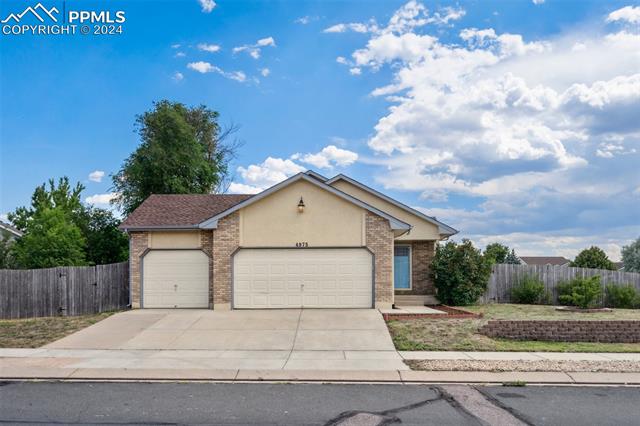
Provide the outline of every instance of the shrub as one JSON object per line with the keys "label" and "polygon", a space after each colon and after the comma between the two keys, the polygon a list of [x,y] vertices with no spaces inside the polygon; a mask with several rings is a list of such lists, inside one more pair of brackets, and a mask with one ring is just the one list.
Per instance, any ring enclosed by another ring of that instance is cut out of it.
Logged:
{"label": "shrub", "polygon": [[437,292],[437,297],[442,303],[452,305],[472,305],[486,290],[491,270],[491,259],[482,255],[481,251],[476,249],[468,239],[459,244],[450,241],[443,245],[438,245],[431,268],[431,272]]}
{"label": "shrub", "polygon": [[564,304],[578,307],[584,309],[596,307],[598,300],[602,293],[600,277],[597,275],[586,278],[576,278],[568,282],[562,283],[558,285],[559,301]]}
{"label": "shrub", "polygon": [[606,307],[632,309],[640,307],[640,293],[631,285],[618,286],[618,285],[611,284],[606,287]]}
{"label": "shrub", "polygon": [[542,304],[549,303],[550,295],[545,290],[543,282],[535,276],[526,275],[519,280],[519,282],[511,290],[511,299],[513,303],[524,304]]}

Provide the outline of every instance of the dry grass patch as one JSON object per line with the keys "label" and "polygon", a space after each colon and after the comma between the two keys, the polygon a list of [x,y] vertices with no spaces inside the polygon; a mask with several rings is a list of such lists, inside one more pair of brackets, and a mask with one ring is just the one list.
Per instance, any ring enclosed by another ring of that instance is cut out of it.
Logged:
{"label": "dry grass patch", "polygon": [[620,320],[629,319],[640,320],[640,310],[628,310],[616,309],[611,312],[589,313],[558,312],[551,306],[499,304],[464,307],[465,310],[484,314],[483,318],[475,319],[435,319],[423,318],[411,320],[388,322],[388,327],[397,350],[413,351],[417,350],[436,351],[514,351],[569,352],[640,352],[640,344],[614,343],[571,342],[521,341],[502,339],[494,339],[477,333],[478,329],[492,319],[561,320],[565,319],[578,320]]}
{"label": "dry grass patch", "polygon": [[98,314],[70,317],[50,317],[29,319],[7,320],[0,320],[0,348],[36,348],[60,339],[66,336],[96,323],[116,312],[107,312]]}

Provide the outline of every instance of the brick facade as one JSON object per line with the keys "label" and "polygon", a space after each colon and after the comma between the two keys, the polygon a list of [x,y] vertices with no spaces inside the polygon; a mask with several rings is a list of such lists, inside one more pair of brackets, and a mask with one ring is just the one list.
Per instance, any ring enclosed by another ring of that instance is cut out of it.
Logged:
{"label": "brick facade", "polygon": [[130,303],[133,308],[140,308],[141,268],[141,257],[148,248],[149,240],[149,236],[148,232],[130,232],[130,284],[131,298]]}
{"label": "brick facade", "polygon": [[640,321],[634,320],[611,320],[593,321],[589,320],[527,321],[492,320],[480,328],[479,332],[490,337],[497,337],[518,340],[529,340],[575,342],[629,343],[640,343]]}
{"label": "brick facade", "polygon": [[391,307],[394,299],[393,284],[393,252],[394,236],[387,220],[370,212],[366,212],[366,220],[365,233],[366,237],[366,246],[373,252],[375,260],[375,306],[384,308]]}
{"label": "brick facade", "polygon": [[432,278],[430,277],[431,265],[435,252],[435,241],[413,241],[411,242],[397,241],[396,244],[401,245],[403,244],[411,246],[411,270],[412,288],[409,290],[395,290],[395,295],[435,295],[435,287]]}
{"label": "brick facade", "polygon": [[231,255],[239,246],[240,239],[239,212],[234,212],[218,221],[218,226],[213,232],[213,243],[214,251],[212,275],[213,279],[213,299],[214,309],[231,309],[232,260]]}
{"label": "brick facade", "polygon": [[[130,275],[131,297],[130,301],[132,308],[141,308],[141,273],[142,257],[149,248],[149,232],[143,231],[130,232]],[[212,235],[212,231],[200,231],[200,248],[206,253],[209,258],[210,279],[210,287],[212,290],[212,275],[211,271],[213,266],[212,257],[213,252]],[[212,299],[212,292],[210,291],[209,299],[211,307]]]}

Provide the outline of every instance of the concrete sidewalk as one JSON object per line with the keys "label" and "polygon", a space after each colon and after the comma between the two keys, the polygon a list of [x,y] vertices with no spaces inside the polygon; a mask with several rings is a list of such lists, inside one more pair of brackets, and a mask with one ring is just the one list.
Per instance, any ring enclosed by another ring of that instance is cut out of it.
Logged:
{"label": "concrete sidewalk", "polygon": [[399,351],[400,356],[406,360],[473,360],[496,361],[538,361],[542,360],[559,361],[635,361],[640,362],[640,353],[596,353],[564,352],[474,352],[452,351]]}

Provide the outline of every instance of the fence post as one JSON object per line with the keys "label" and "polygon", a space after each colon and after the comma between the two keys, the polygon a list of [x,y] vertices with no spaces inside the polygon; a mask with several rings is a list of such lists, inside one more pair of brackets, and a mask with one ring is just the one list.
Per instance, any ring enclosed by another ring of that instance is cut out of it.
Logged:
{"label": "fence post", "polygon": [[60,304],[59,311],[61,316],[68,316],[68,296],[69,298],[68,289],[68,272],[65,267],[59,267],[55,269],[58,276],[58,287]]}

